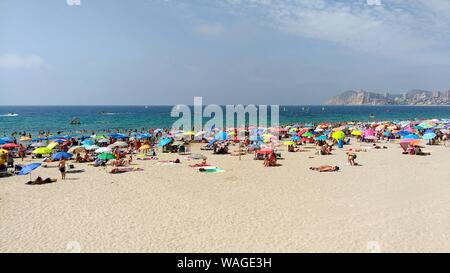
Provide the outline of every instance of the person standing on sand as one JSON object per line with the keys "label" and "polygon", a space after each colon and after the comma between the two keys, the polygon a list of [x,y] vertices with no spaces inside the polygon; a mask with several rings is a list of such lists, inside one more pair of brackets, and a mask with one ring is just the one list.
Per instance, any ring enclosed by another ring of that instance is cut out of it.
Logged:
{"label": "person standing on sand", "polygon": [[58,165],[59,170],[61,173],[62,180],[65,180],[66,174],[66,161],[64,157],[61,157],[61,158]]}
{"label": "person standing on sand", "polygon": [[25,151],[26,151],[25,147],[21,144],[20,143],[19,150],[19,157],[20,157],[22,161],[24,161],[25,155]]}

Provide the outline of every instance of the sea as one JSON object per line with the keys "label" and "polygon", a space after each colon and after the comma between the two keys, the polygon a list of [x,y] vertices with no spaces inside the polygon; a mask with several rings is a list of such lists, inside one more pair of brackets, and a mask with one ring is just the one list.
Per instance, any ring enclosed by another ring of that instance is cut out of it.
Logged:
{"label": "sea", "polygon": [[[36,133],[40,130],[65,133],[86,132],[97,132],[105,130],[115,130],[151,128],[169,128],[178,117],[171,117],[172,106],[0,106],[0,135],[8,135],[14,132]],[[293,106],[279,106],[279,118],[280,124],[333,122],[354,121],[399,120],[407,120],[441,118],[450,118],[450,106],[320,106],[303,105]],[[79,119],[80,124],[72,125],[68,123],[74,119]]]}

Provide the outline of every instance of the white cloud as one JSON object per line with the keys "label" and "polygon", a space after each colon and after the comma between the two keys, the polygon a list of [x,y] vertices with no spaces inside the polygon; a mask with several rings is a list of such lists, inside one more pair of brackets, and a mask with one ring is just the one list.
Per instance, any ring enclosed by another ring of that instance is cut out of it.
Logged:
{"label": "white cloud", "polygon": [[218,23],[209,23],[205,24],[201,24],[195,27],[194,30],[198,33],[206,35],[218,35],[222,34],[225,30],[224,26],[222,24]]}
{"label": "white cloud", "polygon": [[371,6],[381,6],[382,4],[381,0],[367,0],[367,4]]}
{"label": "white cloud", "polygon": [[42,66],[43,64],[43,60],[41,57],[37,55],[21,56],[14,54],[3,54],[5,55],[0,55],[0,68],[9,69],[27,69],[38,68]]}
{"label": "white cloud", "polygon": [[[450,1],[446,0],[383,0],[317,0],[227,0],[228,5],[232,10],[237,11],[246,16],[258,16],[262,22],[282,31],[307,38],[331,42],[350,49],[364,52],[409,58],[419,54],[418,58],[442,61],[440,50],[447,51],[444,47],[450,42]],[[445,55],[446,62],[450,61],[449,55]]]}

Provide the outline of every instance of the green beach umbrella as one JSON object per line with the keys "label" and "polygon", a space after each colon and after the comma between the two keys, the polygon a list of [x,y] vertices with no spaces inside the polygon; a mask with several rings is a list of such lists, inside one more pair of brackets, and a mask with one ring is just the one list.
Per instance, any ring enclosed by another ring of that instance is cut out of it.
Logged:
{"label": "green beach umbrella", "polygon": [[307,132],[301,135],[303,137],[310,138],[316,136],[314,134],[310,132]]}
{"label": "green beach umbrella", "polygon": [[103,153],[99,155],[98,154],[98,158],[102,160],[108,160],[115,159],[116,157],[116,156],[110,153]]}

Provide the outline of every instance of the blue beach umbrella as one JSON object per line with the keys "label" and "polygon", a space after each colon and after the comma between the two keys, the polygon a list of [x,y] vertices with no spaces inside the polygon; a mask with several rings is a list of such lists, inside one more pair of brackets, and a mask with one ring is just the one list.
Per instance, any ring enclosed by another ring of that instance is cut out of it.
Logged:
{"label": "blue beach umbrella", "polygon": [[402,137],[406,136],[407,135],[412,134],[410,132],[406,131],[400,131],[396,133],[398,135]]}
{"label": "blue beach umbrella", "polygon": [[69,153],[63,152],[57,152],[59,153],[54,154],[52,158],[54,160],[60,160],[62,158],[68,159],[72,158],[73,155]]}
{"label": "blue beach umbrella", "polygon": [[2,141],[8,143],[14,142],[14,139],[10,137],[4,137],[0,139]]}
{"label": "blue beach umbrella", "polygon": [[434,133],[427,133],[425,134],[424,134],[422,138],[425,140],[430,140],[435,138],[436,136],[436,134]]}
{"label": "blue beach umbrella", "polygon": [[36,138],[32,139],[32,142],[34,142],[48,140],[48,138],[43,137],[41,138]]}
{"label": "blue beach umbrella", "polygon": [[293,136],[292,135],[291,140],[295,141],[299,141],[300,139],[300,137],[298,136]]}
{"label": "blue beach umbrella", "polygon": [[319,136],[313,139],[319,141],[323,141],[327,139],[328,138],[324,135],[320,135],[322,136]]}
{"label": "blue beach umbrella", "polygon": [[137,135],[137,138],[140,139],[147,139],[151,137],[152,135],[148,133],[145,133]]}
{"label": "blue beach umbrella", "polygon": [[94,141],[90,140],[85,140],[80,143],[85,146],[89,146],[94,145]]}
{"label": "blue beach umbrella", "polygon": [[32,163],[27,165],[22,168],[18,175],[26,175],[30,173],[34,170],[41,166],[41,163]]}
{"label": "blue beach umbrella", "polygon": [[0,145],[1,145],[8,143],[4,141],[0,139]]}
{"label": "blue beach umbrella", "polygon": [[403,137],[405,139],[419,139],[421,138],[417,135],[413,134],[409,134]]}
{"label": "blue beach umbrella", "polygon": [[160,140],[158,144],[159,147],[161,147],[165,146],[171,142],[173,140],[170,138],[164,138]]}

